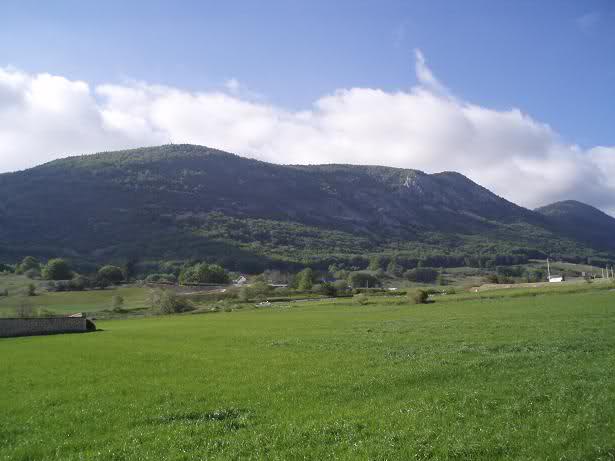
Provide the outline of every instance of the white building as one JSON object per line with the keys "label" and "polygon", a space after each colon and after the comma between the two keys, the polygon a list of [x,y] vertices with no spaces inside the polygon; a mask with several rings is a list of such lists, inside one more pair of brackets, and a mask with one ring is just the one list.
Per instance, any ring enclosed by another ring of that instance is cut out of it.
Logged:
{"label": "white building", "polygon": [[552,277],[550,270],[550,266],[549,259],[547,259],[548,275],[548,281],[551,283],[559,283],[564,281],[564,279],[563,275],[557,276],[553,275]]}

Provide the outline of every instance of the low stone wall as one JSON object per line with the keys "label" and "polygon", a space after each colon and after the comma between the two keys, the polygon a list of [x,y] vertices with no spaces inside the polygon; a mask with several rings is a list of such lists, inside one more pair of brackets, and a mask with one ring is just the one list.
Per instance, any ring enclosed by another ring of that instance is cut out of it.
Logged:
{"label": "low stone wall", "polygon": [[66,333],[84,332],[95,329],[94,324],[85,317],[51,317],[49,318],[16,318],[0,319],[0,337],[8,337],[27,336]]}

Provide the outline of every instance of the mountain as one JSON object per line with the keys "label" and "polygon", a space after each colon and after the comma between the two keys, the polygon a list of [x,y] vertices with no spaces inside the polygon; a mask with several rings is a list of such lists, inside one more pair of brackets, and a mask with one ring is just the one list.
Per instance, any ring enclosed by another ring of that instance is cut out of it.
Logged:
{"label": "mountain", "polygon": [[[466,257],[567,255],[575,258],[599,253],[589,244],[594,238],[571,232],[574,217],[561,234],[560,223],[551,213],[529,211],[494,194],[460,174],[452,172],[428,174],[415,170],[373,166],[330,165],[300,166],[271,164],[200,146],[188,145],[168,145],[67,158],[19,172],[0,175],[0,259],[15,261],[27,254],[43,257],[60,256],[94,263],[132,259],[155,261],[197,259],[215,260],[233,268],[248,269],[287,264],[327,264],[333,261],[361,261],[371,254],[382,253],[417,259],[432,258],[430,264],[449,265]],[[614,248],[612,236],[608,244],[599,248]]]}
{"label": "mountain", "polygon": [[612,250],[615,239],[615,218],[614,218],[591,206],[574,200],[557,202],[537,209],[535,211],[547,217],[561,235],[565,235],[595,248],[610,249]]}

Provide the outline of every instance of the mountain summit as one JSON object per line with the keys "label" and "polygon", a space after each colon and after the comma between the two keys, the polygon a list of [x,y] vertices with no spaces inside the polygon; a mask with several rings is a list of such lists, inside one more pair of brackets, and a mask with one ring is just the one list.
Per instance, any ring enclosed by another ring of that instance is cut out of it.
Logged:
{"label": "mountain summit", "polygon": [[535,211],[547,217],[557,227],[558,232],[580,241],[598,248],[612,248],[615,241],[615,219],[601,211],[587,204],[573,200],[557,202],[537,209]]}

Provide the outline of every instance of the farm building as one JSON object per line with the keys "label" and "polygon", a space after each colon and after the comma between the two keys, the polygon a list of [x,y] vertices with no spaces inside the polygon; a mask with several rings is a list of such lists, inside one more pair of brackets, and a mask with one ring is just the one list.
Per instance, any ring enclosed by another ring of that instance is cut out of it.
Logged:
{"label": "farm building", "polygon": [[86,318],[82,313],[67,317],[48,317],[18,318],[6,318],[0,319],[0,338],[26,336],[47,335],[54,334],[87,332],[96,330],[96,326],[91,320]]}
{"label": "farm building", "polygon": [[548,282],[553,283],[559,283],[564,281],[564,276],[562,275],[551,275],[550,264],[549,259],[547,259],[548,280]]}

